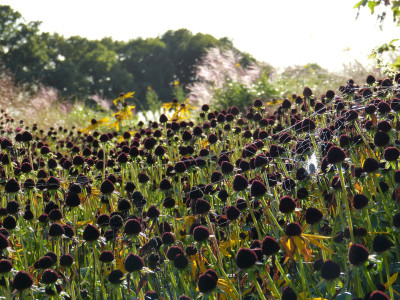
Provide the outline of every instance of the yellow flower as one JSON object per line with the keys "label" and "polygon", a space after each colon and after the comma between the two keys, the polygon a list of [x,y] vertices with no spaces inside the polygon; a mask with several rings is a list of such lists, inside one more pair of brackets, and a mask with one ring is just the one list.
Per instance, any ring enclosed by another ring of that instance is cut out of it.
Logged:
{"label": "yellow flower", "polygon": [[174,86],[178,86],[180,82],[178,81],[180,80],[175,80],[173,83]]}
{"label": "yellow flower", "polygon": [[310,243],[318,247],[323,250],[324,250],[333,255],[334,252],[321,243],[319,240],[324,239],[330,239],[331,237],[320,236],[318,235],[314,235],[302,233],[301,235],[291,236],[285,236],[281,238],[281,244],[285,251],[288,258],[294,258],[297,254],[296,249],[302,255],[303,255],[306,262],[311,261],[312,255],[311,256],[312,250],[310,246]]}
{"label": "yellow flower", "polygon": [[84,133],[88,133],[93,130],[99,127],[107,124],[109,120],[109,118],[104,118],[100,120],[93,119],[91,120],[91,124],[87,127],[83,129],[80,130],[80,132]]}
{"label": "yellow flower", "polygon": [[117,104],[119,101],[124,102],[125,99],[128,98],[133,98],[133,96],[135,92],[129,92],[125,94],[123,93],[120,94],[119,97],[113,100],[114,105],[118,105]]}
{"label": "yellow flower", "polygon": [[167,111],[174,110],[176,111],[179,106],[179,103],[176,98],[175,100],[174,98],[173,102],[171,102],[163,103],[162,108]]}
{"label": "yellow flower", "polygon": [[180,104],[178,108],[175,112],[173,116],[174,119],[182,120],[188,118],[190,118],[190,111],[195,109],[195,107],[187,102],[189,102],[189,99],[187,99],[183,102],[185,103]]}

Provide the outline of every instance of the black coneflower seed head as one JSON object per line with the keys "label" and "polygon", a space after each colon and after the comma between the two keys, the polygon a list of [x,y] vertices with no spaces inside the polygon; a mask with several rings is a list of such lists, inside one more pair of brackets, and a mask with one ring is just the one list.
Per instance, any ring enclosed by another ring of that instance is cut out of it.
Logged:
{"label": "black coneflower seed head", "polygon": [[232,221],[238,219],[240,215],[240,211],[237,207],[233,206],[228,206],[226,209],[226,215],[228,219],[228,220]]}
{"label": "black coneflower seed head", "polygon": [[389,300],[390,298],[387,294],[382,291],[378,290],[376,290],[371,293],[367,299],[368,300]]}
{"label": "black coneflower seed head", "polygon": [[102,227],[103,226],[107,226],[109,224],[110,218],[107,214],[102,214],[98,216],[97,219],[96,224],[97,222],[98,226]]}
{"label": "black coneflower seed head", "polygon": [[265,184],[258,180],[254,180],[251,185],[250,191],[252,196],[255,197],[260,197],[264,195],[267,191]]}
{"label": "black coneflower seed head", "polygon": [[354,265],[356,265],[356,266],[361,264],[368,260],[369,252],[365,247],[359,244],[352,244],[349,249],[348,256],[349,262]]}
{"label": "black coneflower seed head", "polygon": [[135,235],[139,234],[142,230],[142,227],[139,221],[135,219],[129,219],[126,223],[124,229],[124,233],[128,235]]}
{"label": "black coneflower seed head", "polygon": [[301,235],[302,231],[302,229],[299,223],[295,222],[288,224],[285,230],[286,235],[290,237],[293,236],[297,236]]}
{"label": "black coneflower seed head", "polygon": [[53,209],[49,212],[48,216],[49,214],[49,219],[52,221],[58,221],[58,220],[62,219],[63,216],[62,215],[61,211],[58,209]]}
{"label": "black coneflower seed head", "polygon": [[393,244],[385,235],[379,234],[380,235],[376,235],[373,241],[373,250],[378,253],[381,253],[386,251],[390,249],[393,245]]}
{"label": "black coneflower seed head", "polygon": [[6,207],[7,213],[12,214],[16,214],[20,210],[20,206],[18,202],[16,201],[12,201],[8,202]]}
{"label": "black coneflower seed head", "polygon": [[156,206],[152,205],[153,206],[150,206],[147,212],[147,217],[151,218],[149,219],[154,219],[159,217],[160,213],[160,212]]}
{"label": "black coneflower seed head", "polygon": [[60,257],[59,262],[60,266],[65,267],[70,267],[73,263],[73,257],[69,254],[65,254]]}
{"label": "black coneflower seed head", "polygon": [[400,155],[400,151],[397,148],[393,147],[389,147],[384,150],[384,156],[385,160],[390,161],[396,161]]}
{"label": "black coneflower seed head", "polygon": [[169,232],[164,232],[162,235],[162,240],[163,244],[168,245],[173,244],[175,241],[175,237],[173,233]]}
{"label": "black coneflower seed head", "polygon": [[199,214],[205,214],[209,212],[211,208],[211,206],[209,202],[205,200],[200,198],[201,199],[197,199],[195,203],[195,212]]}
{"label": "black coneflower seed head", "polygon": [[50,227],[48,232],[49,236],[54,237],[58,237],[64,234],[65,230],[64,230],[63,226],[57,223],[52,223]]}
{"label": "black coneflower seed head", "polygon": [[239,268],[244,269],[250,268],[255,264],[257,260],[257,256],[253,250],[251,249],[245,248],[241,248],[237,253],[235,260],[236,264]]}
{"label": "black coneflower seed head", "polygon": [[176,256],[180,254],[183,255],[184,255],[184,253],[182,249],[180,247],[176,246],[172,246],[167,250],[166,254],[167,258],[171,261],[173,261]]}
{"label": "black coneflower seed head", "polygon": [[179,269],[183,269],[187,267],[189,263],[189,262],[188,258],[184,255],[183,254],[179,254],[175,256],[173,262],[174,262],[174,266]]}
{"label": "black coneflower seed head", "polygon": [[116,285],[122,283],[124,274],[123,273],[121,270],[116,269],[116,270],[111,271],[109,275],[108,276],[108,281],[112,284]]}
{"label": "black coneflower seed head", "polygon": [[328,163],[333,164],[337,164],[342,162],[345,160],[346,156],[345,152],[340,148],[336,146],[334,146],[329,149],[327,156]]}
{"label": "black coneflower seed head", "polygon": [[296,204],[294,200],[289,196],[285,196],[281,198],[279,204],[279,210],[283,213],[290,213],[294,211],[296,207]]}
{"label": "black coneflower seed head", "polygon": [[52,284],[56,282],[59,276],[58,276],[57,272],[51,269],[47,269],[43,272],[41,280],[44,284]]}
{"label": "black coneflower seed head", "polygon": [[308,197],[308,193],[307,189],[303,187],[304,188],[300,188],[297,190],[297,194],[296,195],[298,199],[306,199],[304,198]]}
{"label": "black coneflower seed head", "polygon": [[56,190],[60,187],[60,183],[58,179],[52,176],[47,180],[46,185],[47,189],[50,190]]}
{"label": "black coneflower seed head", "polygon": [[379,170],[379,162],[373,158],[366,158],[363,165],[363,171],[369,173],[375,172],[375,171]]}
{"label": "black coneflower seed head", "polygon": [[397,227],[395,228],[400,228],[400,213],[396,213],[393,217],[393,226]]}
{"label": "black coneflower seed head", "polygon": [[114,192],[115,188],[113,183],[108,179],[106,179],[106,180],[102,182],[100,189],[100,190],[102,194],[110,194]]}
{"label": "black coneflower seed head", "polygon": [[174,167],[175,172],[177,173],[181,173],[185,172],[187,168],[186,167],[185,163],[181,161],[180,161],[176,163]]}
{"label": "black coneflower seed head", "polygon": [[306,222],[311,225],[315,224],[321,221],[323,216],[322,212],[318,209],[313,207],[311,207],[306,210]]}
{"label": "black coneflower seed head", "polygon": [[128,272],[140,271],[144,266],[144,262],[142,258],[140,256],[130,253],[126,258],[124,262],[125,270]]}
{"label": "black coneflower seed head", "polygon": [[83,239],[87,242],[92,242],[97,240],[100,236],[100,231],[94,226],[90,224],[87,224],[85,228],[83,234]]}
{"label": "black coneflower seed head", "polygon": [[367,197],[364,195],[360,194],[356,194],[353,199],[353,205],[355,209],[362,209],[367,206],[369,201]]}
{"label": "black coneflower seed head", "polygon": [[8,193],[15,193],[19,191],[20,190],[20,186],[17,180],[13,178],[10,178],[6,183],[5,187],[5,191]]}
{"label": "black coneflower seed head", "polygon": [[120,215],[116,214],[110,218],[109,224],[111,229],[116,231],[120,229],[123,225],[123,219]]}
{"label": "black coneflower seed head", "polygon": [[386,132],[382,131],[378,130],[380,131],[377,131],[374,137],[374,144],[378,147],[383,147],[387,145],[389,143],[390,139],[389,135]]}
{"label": "black coneflower seed head", "polygon": [[199,276],[199,277],[197,285],[201,293],[206,294],[210,292],[215,289],[217,285],[218,279],[216,280],[212,275],[208,274],[203,274]]}
{"label": "black coneflower seed head", "polygon": [[329,281],[329,280],[333,280],[340,276],[340,266],[335,262],[331,260],[326,260],[323,264],[321,268],[321,274],[322,278]]}
{"label": "black coneflower seed head", "polygon": [[33,284],[33,280],[32,278],[27,272],[23,271],[19,271],[14,277],[13,284],[13,288],[19,291],[21,291],[30,288]]}
{"label": "black coneflower seed head", "polygon": [[193,299],[188,296],[184,294],[182,295],[177,299],[180,300],[191,300]]}
{"label": "black coneflower seed head", "polygon": [[114,253],[113,255],[112,251],[102,251],[99,257],[99,260],[103,263],[109,263],[113,261],[114,261]]}
{"label": "black coneflower seed head", "polygon": [[6,237],[2,234],[0,232],[0,250],[3,250],[7,248],[8,246],[9,248],[9,242],[7,238],[8,237]]}
{"label": "black coneflower seed head", "polygon": [[13,266],[12,262],[8,261],[10,260],[3,259],[1,260],[0,261],[0,274],[2,274],[10,272],[12,270]]}
{"label": "black coneflower seed head", "polygon": [[193,231],[193,235],[194,239],[198,242],[201,242],[207,240],[210,234],[209,230],[206,227],[202,226],[197,226]]}
{"label": "black coneflower seed head", "polygon": [[7,229],[8,230],[12,230],[16,228],[17,222],[14,216],[9,215],[5,217],[3,221],[3,227]]}
{"label": "black coneflower seed head", "polygon": [[244,176],[240,175],[236,175],[233,181],[233,189],[237,192],[244,190],[248,187],[248,181]]}
{"label": "black coneflower seed head", "polygon": [[263,239],[261,247],[263,254],[268,256],[276,254],[280,249],[279,243],[272,237],[268,236],[267,236]]}

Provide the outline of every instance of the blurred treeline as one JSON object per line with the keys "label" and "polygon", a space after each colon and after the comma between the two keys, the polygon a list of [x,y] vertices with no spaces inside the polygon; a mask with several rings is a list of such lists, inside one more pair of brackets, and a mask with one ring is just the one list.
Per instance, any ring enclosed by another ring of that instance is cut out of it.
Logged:
{"label": "blurred treeline", "polygon": [[0,5],[0,67],[11,72],[18,83],[32,87],[42,85],[56,88],[64,99],[90,99],[94,94],[106,99],[114,99],[120,92],[135,91],[135,97],[143,109],[148,109],[146,94],[149,88],[157,93],[159,99],[163,101],[170,101],[173,96],[174,82],[179,81],[180,86],[184,89],[195,80],[195,66],[208,49],[212,47],[220,47],[234,50],[241,54],[242,59],[241,64],[245,66],[254,60],[251,56],[236,49],[228,38],[218,39],[208,34],[198,33],[194,34],[185,29],[167,31],[162,36],[154,38],[140,38],[132,39],[127,42],[114,40],[108,37],[100,40],[91,40],[78,36],[66,38],[56,33],[40,33],[40,21],[26,23],[20,13],[13,10],[10,6]]}

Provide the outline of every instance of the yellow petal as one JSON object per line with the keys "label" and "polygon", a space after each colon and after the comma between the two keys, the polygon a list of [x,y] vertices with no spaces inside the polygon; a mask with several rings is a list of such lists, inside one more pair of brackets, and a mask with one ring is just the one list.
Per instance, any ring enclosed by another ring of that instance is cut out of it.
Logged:
{"label": "yellow petal", "polygon": [[[398,275],[398,274],[399,273],[397,273],[393,274],[390,278],[390,282],[392,286],[397,279]],[[385,288],[388,289],[389,287],[389,286],[388,282],[384,284]]]}
{"label": "yellow petal", "polygon": [[238,299],[233,292],[233,290],[225,279],[218,279],[218,283],[217,284],[220,289],[231,298],[228,299],[233,299],[237,300]]}

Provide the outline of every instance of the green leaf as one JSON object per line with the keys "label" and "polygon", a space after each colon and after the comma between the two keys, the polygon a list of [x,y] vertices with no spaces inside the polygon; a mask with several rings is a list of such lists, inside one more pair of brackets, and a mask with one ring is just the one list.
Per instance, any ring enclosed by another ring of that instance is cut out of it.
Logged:
{"label": "green leaf", "polygon": [[368,1],[368,7],[370,8],[371,12],[371,14],[375,14],[374,13],[375,6],[379,5],[379,2],[372,1]]}
{"label": "green leaf", "polygon": [[358,2],[353,8],[354,9],[359,8],[361,6],[365,6],[367,2],[367,0],[362,0]]}

